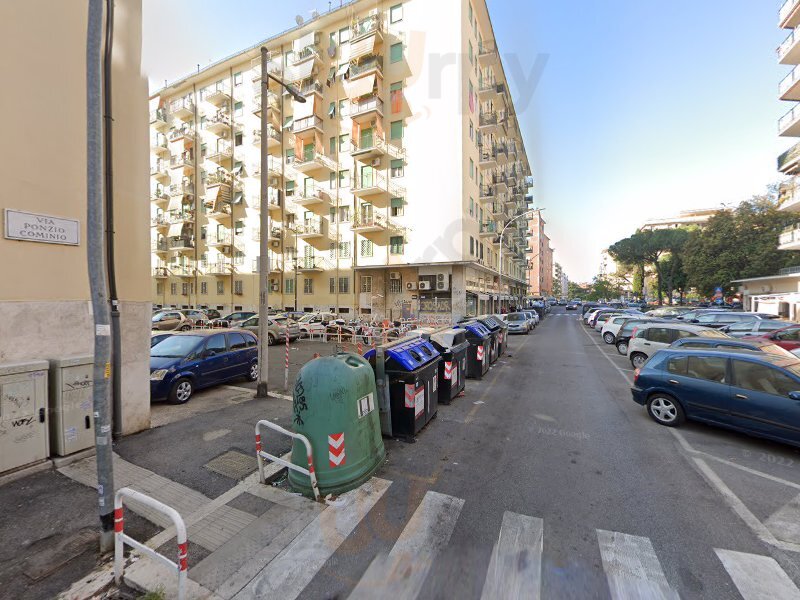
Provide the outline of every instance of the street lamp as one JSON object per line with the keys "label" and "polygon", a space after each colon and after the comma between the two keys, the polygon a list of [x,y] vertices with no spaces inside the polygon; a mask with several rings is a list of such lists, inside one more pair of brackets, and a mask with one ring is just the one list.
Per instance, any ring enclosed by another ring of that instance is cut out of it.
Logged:
{"label": "street lamp", "polygon": [[515,221],[536,212],[540,212],[546,209],[541,208],[539,209],[532,209],[524,212],[510,219],[503,228],[500,234],[500,240],[499,263],[498,268],[500,293],[503,289],[502,277],[503,263],[502,259],[503,247],[503,236],[510,225]]}
{"label": "street lamp", "polygon": [[261,46],[261,148],[260,152],[261,176],[259,274],[259,372],[256,398],[266,398],[268,394],[268,354],[269,340],[268,325],[269,269],[268,261],[269,237],[269,168],[268,164],[269,154],[268,148],[269,108],[269,80],[271,79],[287,90],[298,103],[305,103],[306,99],[297,91],[268,72],[269,54],[267,48]]}

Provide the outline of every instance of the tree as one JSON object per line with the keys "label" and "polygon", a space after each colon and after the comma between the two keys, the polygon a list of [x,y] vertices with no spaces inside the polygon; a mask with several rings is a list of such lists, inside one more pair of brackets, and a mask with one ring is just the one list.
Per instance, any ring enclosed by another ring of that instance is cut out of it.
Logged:
{"label": "tree", "polygon": [[797,218],[778,210],[775,199],[765,194],[743,202],[734,211],[721,211],[711,218],[704,229],[691,232],[681,254],[687,278],[687,285],[695,287],[702,296],[711,297],[716,287],[725,287],[735,280],[774,274],[781,268],[798,264],[800,252],[778,250],[777,245],[779,235],[784,228],[794,222]]}
{"label": "tree", "polygon": [[620,294],[620,288],[612,283],[610,280],[602,276],[596,276],[593,280],[591,290],[588,295],[588,300],[593,301],[618,297]]}

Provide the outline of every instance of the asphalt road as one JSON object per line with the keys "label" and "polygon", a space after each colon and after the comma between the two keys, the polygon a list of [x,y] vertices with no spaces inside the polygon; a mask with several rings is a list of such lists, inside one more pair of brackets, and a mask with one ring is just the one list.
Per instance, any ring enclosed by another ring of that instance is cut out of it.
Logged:
{"label": "asphalt road", "polygon": [[[792,448],[689,423],[677,432],[657,425],[630,399],[631,365],[582,324],[576,314],[556,309],[534,333],[510,339],[510,350],[481,382],[469,381],[466,396],[440,408],[438,415],[413,444],[387,439],[388,463],[378,476],[392,482],[385,494],[317,573],[300,598],[348,598],[378,554],[411,554],[426,566],[418,584],[422,598],[488,598],[489,581],[502,563],[505,567],[495,579],[508,589],[540,560],[541,582],[529,579],[522,589],[541,586],[541,598],[757,598],[796,598],[792,585],[800,583],[800,534],[785,525],[800,514],[800,456]],[[511,565],[492,558],[497,539],[499,548],[518,539],[530,542]],[[406,585],[414,587],[415,569],[405,571]]]}

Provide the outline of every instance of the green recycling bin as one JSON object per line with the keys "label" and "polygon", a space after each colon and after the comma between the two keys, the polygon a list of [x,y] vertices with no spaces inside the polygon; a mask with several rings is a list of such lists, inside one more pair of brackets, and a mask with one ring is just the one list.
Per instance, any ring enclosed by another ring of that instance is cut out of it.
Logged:
{"label": "green recycling bin", "polygon": [[[315,359],[306,364],[298,373],[293,394],[293,431],[308,437],[312,447],[314,466],[321,495],[337,495],[356,488],[370,478],[385,459],[385,451],[381,433],[374,373],[369,361],[356,354],[341,353],[334,356]],[[294,490],[308,496],[314,495],[307,475],[289,470],[289,483]],[[307,453],[302,441],[294,440],[291,463],[308,468]]]}

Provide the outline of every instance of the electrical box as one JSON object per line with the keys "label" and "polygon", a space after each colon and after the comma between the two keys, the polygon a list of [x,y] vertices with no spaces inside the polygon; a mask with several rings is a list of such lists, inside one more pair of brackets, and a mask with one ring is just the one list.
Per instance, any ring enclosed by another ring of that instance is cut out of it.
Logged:
{"label": "electrical box", "polygon": [[44,361],[34,361],[25,363],[0,364],[0,473],[45,460],[49,455],[49,443],[47,429],[47,409],[48,363]]}
{"label": "electrical box", "polygon": [[94,446],[93,399],[93,357],[89,355],[54,359],[50,361],[50,393],[49,397],[50,417],[50,443],[53,454],[60,456],[65,456]]}

